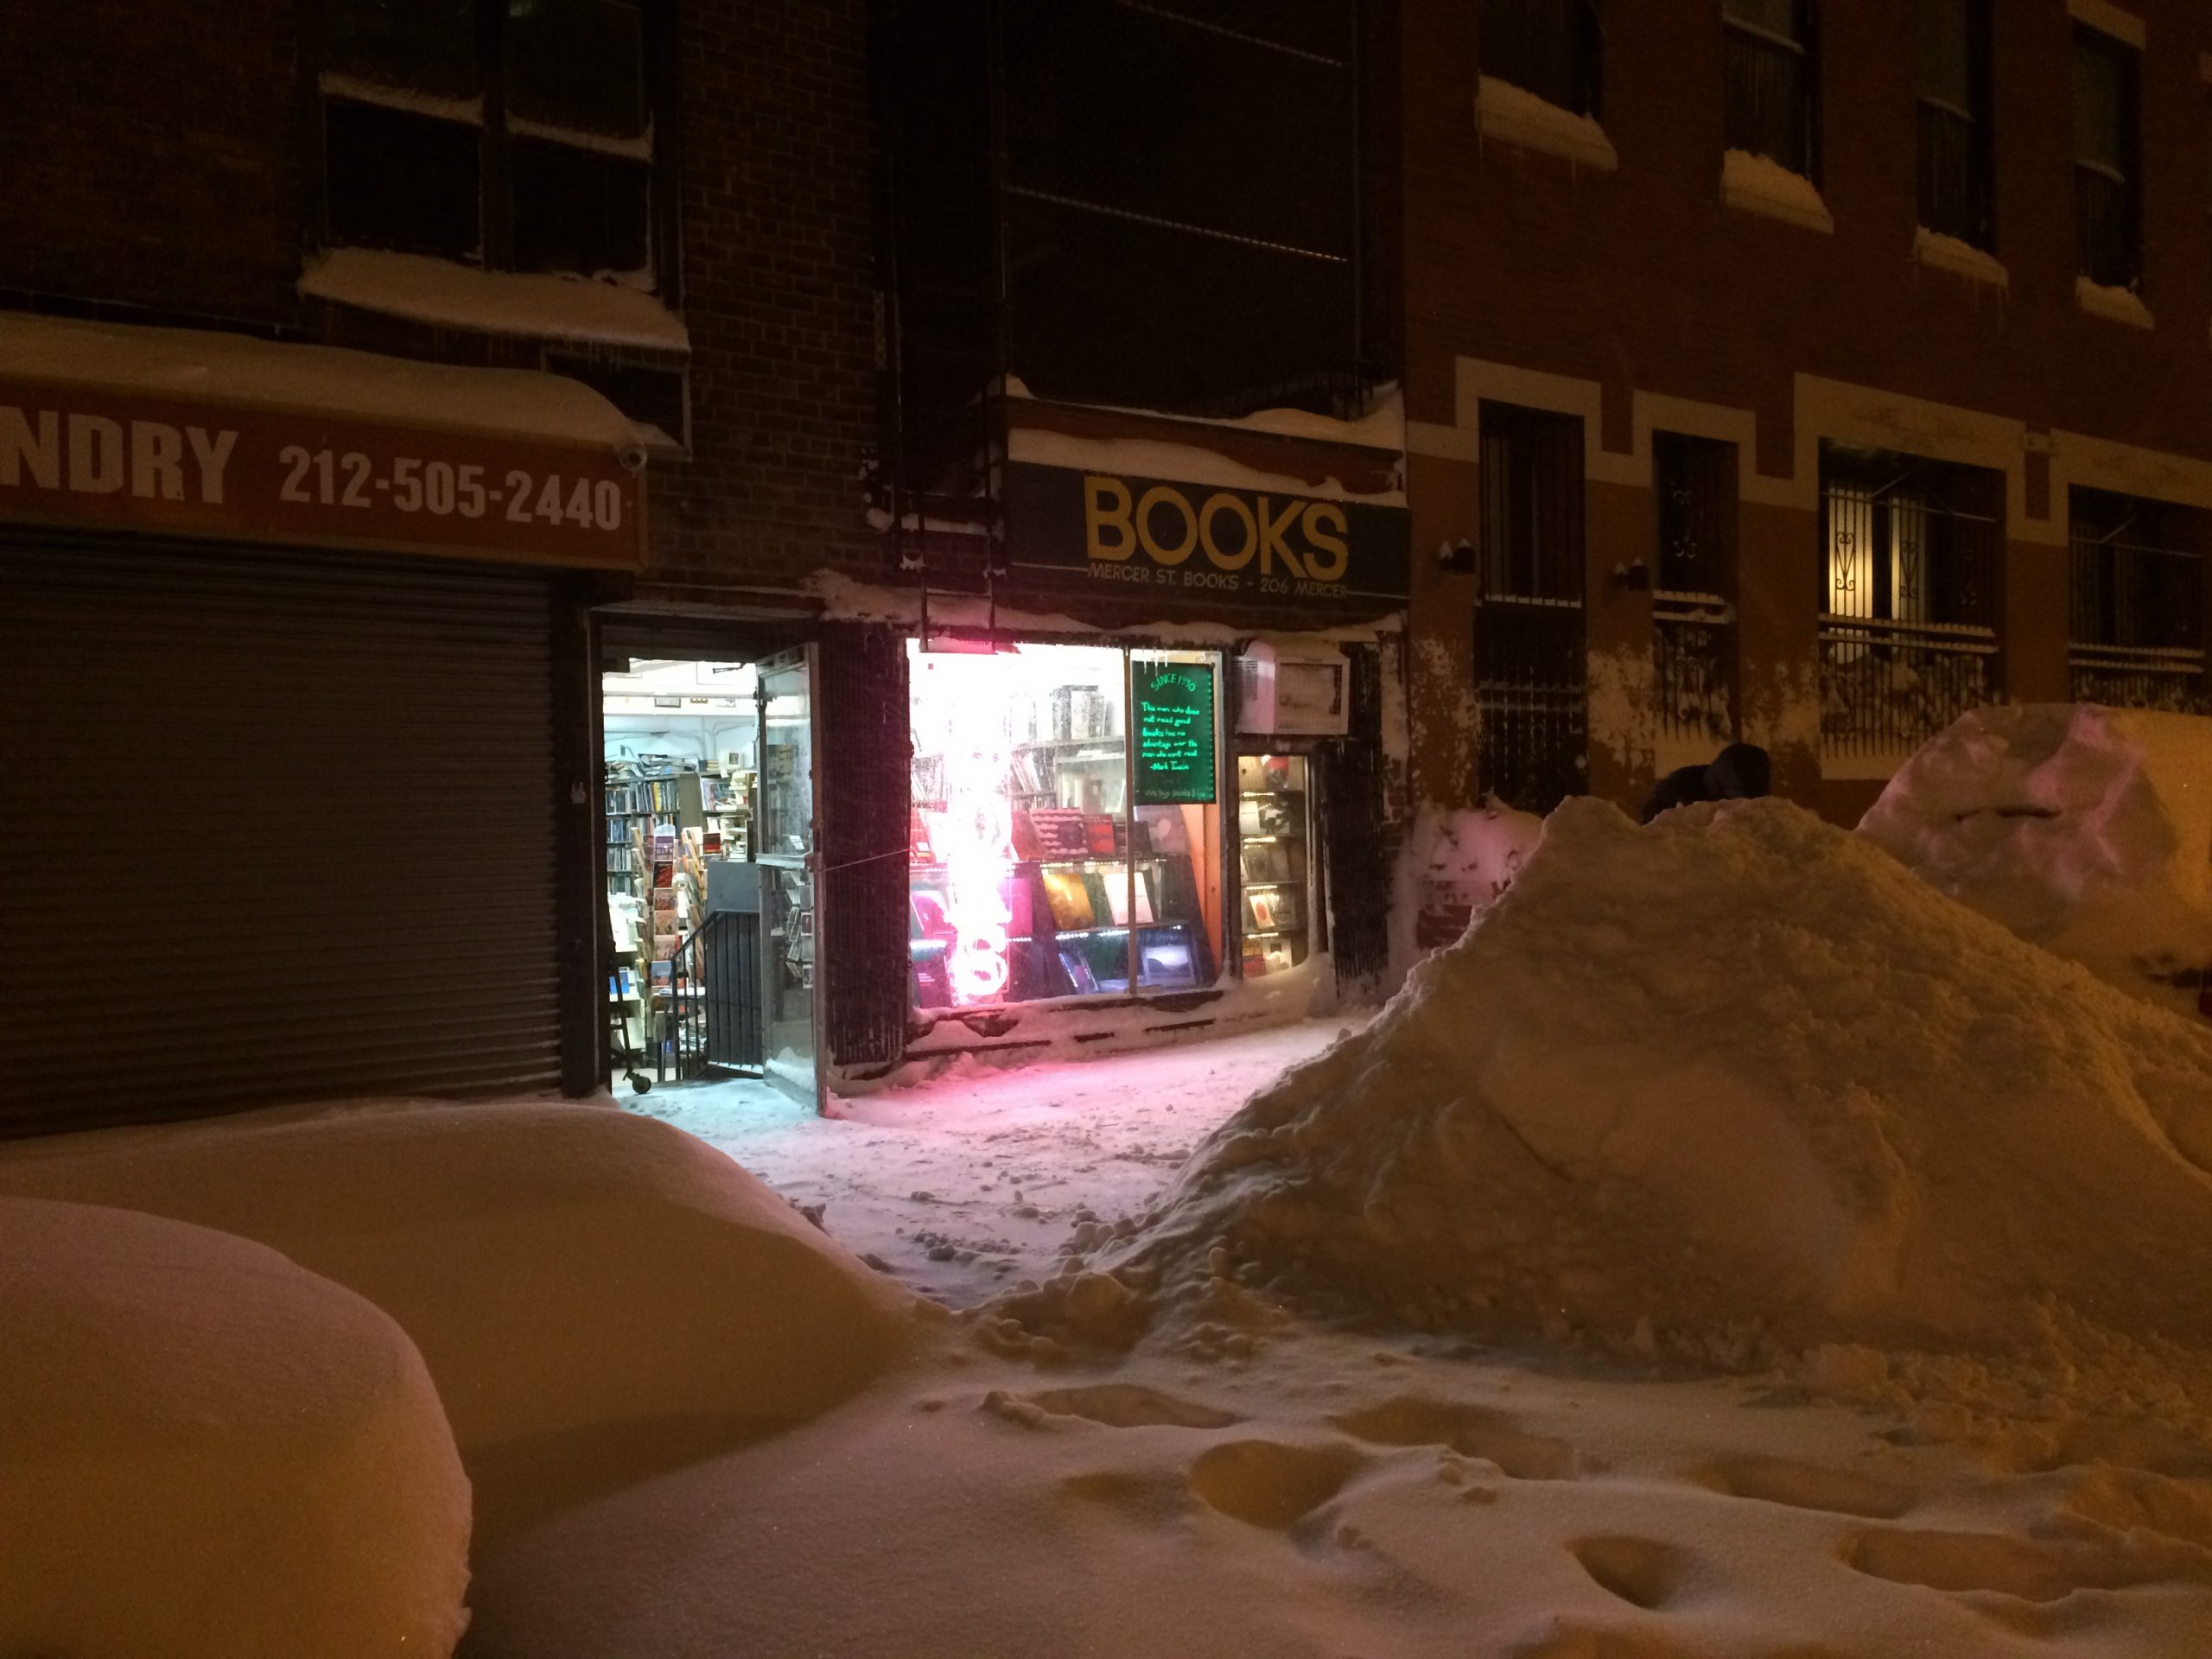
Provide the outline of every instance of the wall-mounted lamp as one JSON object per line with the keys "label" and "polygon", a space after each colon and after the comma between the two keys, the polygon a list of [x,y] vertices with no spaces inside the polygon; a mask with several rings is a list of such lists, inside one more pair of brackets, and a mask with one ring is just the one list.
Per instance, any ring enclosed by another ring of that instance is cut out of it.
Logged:
{"label": "wall-mounted lamp", "polygon": [[1640,558],[1628,563],[1615,565],[1614,583],[1617,588],[1628,591],[1643,592],[1650,589],[1650,573],[1646,563]]}
{"label": "wall-mounted lamp", "polygon": [[1464,537],[1454,541],[1448,541],[1440,544],[1439,550],[1440,565],[1447,573],[1457,575],[1472,575],[1475,569],[1475,548],[1471,541]]}

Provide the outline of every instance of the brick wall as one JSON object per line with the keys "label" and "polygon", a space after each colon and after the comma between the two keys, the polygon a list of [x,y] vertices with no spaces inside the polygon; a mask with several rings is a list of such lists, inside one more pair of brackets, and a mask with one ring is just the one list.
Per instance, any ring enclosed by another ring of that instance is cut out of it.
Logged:
{"label": "brick wall", "polygon": [[671,590],[732,581],[795,583],[822,567],[878,579],[889,572],[881,541],[865,525],[861,475],[876,441],[871,160],[865,0],[719,1],[682,8],[684,311],[692,338],[692,461],[664,469],[654,489],[659,585]]}
{"label": "brick wall", "polygon": [[299,197],[296,6],[288,0],[243,0],[214,11],[178,0],[15,0],[0,12],[0,154],[8,156],[8,187],[0,192],[0,289],[270,324],[289,319],[297,264]]}
{"label": "brick wall", "polygon": [[2140,0],[2151,45],[2143,60],[2147,269],[2141,291],[2158,325],[2147,333],[2083,314],[2075,301],[2069,25],[2062,0],[2005,0],[1995,11],[1998,252],[2012,277],[2006,293],[1914,263],[1915,141],[1910,0],[1830,0],[1822,7],[1825,109],[1821,192],[1837,225],[1831,237],[1720,205],[1720,23],[1711,0],[1608,6],[1604,125],[1620,158],[1611,175],[1476,137],[1474,8],[1450,0],[1404,0],[1408,375],[1415,418],[1451,420],[1450,359],[1461,353],[1758,410],[1764,471],[1786,471],[1792,372],[1878,385],[2124,442],[2212,457],[2212,154],[2200,54],[2212,49],[2212,11],[2190,0]]}
{"label": "brick wall", "polygon": [[[1475,359],[1598,384],[1597,445],[1623,455],[1632,448],[1632,392],[1660,393],[1756,413],[1757,444],[1743,467],[1779,480],[1796,471],[1794,378],[1800,372],[2186,457],[2212,459],[2212,106],[2199,55],[2212,48],[2212,10],[2192,0],[2135,0],[2149,42],[2141,60],[2146,271],[2139,290],[2157,325],[2147,332],[2084,313],[2076,301],[2071,168],[2071,23],[2063,0],[2002,0],[1993,10],[1997,252],[2011,278],[2003,290],[1916,262],[1916,126],[1910,0],[1827,0],[1822,5],[1821,191],[1836,228],[1826,235],[1721,204],[1722,28],[1714,0],[1662,0],[1605,7],[1603,125],[1619,160],[1611,173],[1480,137],[1475,115],[1478,8],[1448,0],[1401,0],[1406,380],[1410,417],[1447,426],[1459,418],[1455,363]],[[1745,502],[1739,545],[1745,736],[1777,745],[1777,778],[1790,792],[1844,817],[1866,791],[1823,784],[1802,704],[1812,673],[1816,515]],[[2016,543],[2009,558],[2005,640],[2018,695],[2063,695],[2064,551]],[[1434,580],[1414,633],[1435,639],[1414,699],[1441,733],[1470,674],[1467,583]],[[1651,513],[1617,502],[1590,517],[1593,645],[1622,633],[1630,607],[1597,586],[1616,564],[1650,555]],[[1417,548],[1472,532],[1472,467],[1442,461],[1414,470]],[[1649,775],[1609,761],[1593,768],[1593,786],[1630,804]],[[1459,757],[1421,754],[1416,764],[1425,791],[1450,800]],[[2026,456],[2027,511],[2048,518],[2048,482],[2042,455]]]}
{"label": "brick wall", "polygon": [[[683,311],[691,335],[691,458],[653,466],[654,569],[643,591],[705,601],[741,588],[794,586],[819,567],[875,578],[886,569],[880,541],[866,524],[861,478],[875,439],[870,150],[865,0],[687,0],[678,10]],[[542,341],[429,328],[299,298],[296,292],[314,182],[303,163],[302,0],[242,0],[213,14],[185,0],[19,0],[0,10],[0,60],[7,64],[0,141],[12,171],[0,198],[0,305],[108,315],[120,321],[222,326],[455,363],[537,366]]]}

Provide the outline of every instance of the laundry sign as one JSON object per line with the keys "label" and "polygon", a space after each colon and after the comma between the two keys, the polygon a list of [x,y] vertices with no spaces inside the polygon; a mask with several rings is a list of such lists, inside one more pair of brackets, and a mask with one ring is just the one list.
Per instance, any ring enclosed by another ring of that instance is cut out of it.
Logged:
{"label": "laundry sign", "polygon": [[1216,599],[1311,611],[1375,599],[1402,604],[1409,588],[1409,531],[1403,508],[1281,493],[1015,462],[1006,467],[1007,544],[1008,564],[1035,577],[1079,582],[1090,588],[1169,601]]}
{"label": "laundry sign", "polygon": [[633,568],[643,561],[644,502],[639,474],[612,452],[330,416],[315,410],[283,410],[79,386],[50,386],[0,379],[0,520],[496,557],[554,564]]}

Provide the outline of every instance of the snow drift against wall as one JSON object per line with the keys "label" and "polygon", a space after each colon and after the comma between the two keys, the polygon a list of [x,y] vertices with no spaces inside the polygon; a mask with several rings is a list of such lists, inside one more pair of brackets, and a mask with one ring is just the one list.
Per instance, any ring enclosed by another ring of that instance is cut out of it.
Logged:
{"label": "snow drift against wall", "polygon": [[423,1361],[397,1324],[359,1297],[246,1240],[150,1216],[88,1205],[0,1198],[0,1653],[217,1656],[227,1659],[438,1659],[461,1633],[470,1527],[469,1490]]}
{"label": "snow drift against wall", "polygon": [[[1739,1365],[1847,1345],[2064,1364],[2142,1344],[2200,1382],[2212,1334],[2212,1033],[2144,1006],[1929,890],[1877,848],[1778,799],[1685,808],[1641,830],[1609,804],[1573,799],[1555,812],[1520,877],[1459,944],[1430,957],[1374,1023],[1246,1104],[1199,1152],[1117,1259],[1138,1283],[1204,1297],[1230,1275],[1395,1320],[1543,1331]],[[1069,1281],[1126,1334],[1138,1318],[1091,1274]],[[1007,1310],[1017,1323],[1053,1314],[1051,1296]]]}
{"label": "snow drift against wall", "polygon": [[1904,764],[1858,829],[1936,887],[2044,948],[2077,961],[2122,990],[2193,1015],[2202,972],[2212,966],[2212,719],[2061,704],[1987,707],[1966,715]]}

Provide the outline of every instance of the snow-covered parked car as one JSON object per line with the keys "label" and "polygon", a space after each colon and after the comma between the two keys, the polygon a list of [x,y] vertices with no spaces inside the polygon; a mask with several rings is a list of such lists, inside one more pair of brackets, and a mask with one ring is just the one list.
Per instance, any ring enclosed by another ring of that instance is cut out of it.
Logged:
{"label": "snow-covered parked car", "polygon": [[1906,761],[1858,828],[1935,887],[2046,949],[2079,962],[2120,989],[2186,1014],[2198,1014],[2212,957],[2212,718],[2076,704],[2034,704],[1979,708],[1952,724]]}

